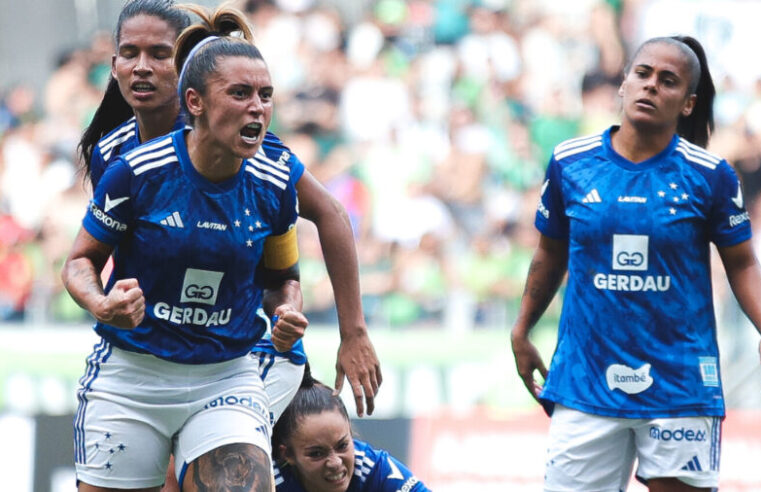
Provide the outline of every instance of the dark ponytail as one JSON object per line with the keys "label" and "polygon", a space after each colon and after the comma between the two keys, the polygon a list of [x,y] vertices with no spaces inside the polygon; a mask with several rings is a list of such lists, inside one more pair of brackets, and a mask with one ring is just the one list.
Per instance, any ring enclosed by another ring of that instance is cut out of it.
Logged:
{"label": "dark ponytail", "polygon": [[[81,167],[85,179],[90,178],[92,156],[98,141],[104,136],[133,115],[133,110],[122,96],[117,82],[112,75],[101,102],[94,115],[92,120],[83,133],[78,146],[79,152],[82,160]],[[153,16],[166,22],[175,32],[175,37],[190,24],[190,18],[187,13],[175,7],[174,0],[129,0],[122,9],[118,18],[114,36],[117,49],[119,45],[123,23],[132,18],[139,15]]]}
{"label": "dark ponytail", "polygon": [[90,178],[92,157],[96,144],[102,137],[124,121],[133,116],[133,110],[122,96],[116,79],[111,76],[102,100],[93,117],[91,122],[82,135],[78,147],[81,158],[81,169],[85,179]]}
{"label": "dark ponytail", "polygon": [[713,104],[716,92],[715,87],[709,69],[706,56],[703,47],[696,39],[689,36],[673,36],[672,38],[686,45],[697,57],[699,64],[699,76],[693,92],[696,96],[696,101],[692,113],[688,116],[679,117],[677,133],[691,142],[703,148],[707,147],[709,140],[714,128]]}
{"label": "dark ponytail", "polygon": [[274,426],[272,438],[272,453],[276,455],[280,444],[287,446],[293,433],[300,424],[300,420],[305,416],[317,414],[327,411],[338,410],[348,422],[350,420],[347,410],[340,397],[333,395],[333,389],[325,385],[312,377],[309,365],[306,362],[304,374],[299,388],[294,397]]}

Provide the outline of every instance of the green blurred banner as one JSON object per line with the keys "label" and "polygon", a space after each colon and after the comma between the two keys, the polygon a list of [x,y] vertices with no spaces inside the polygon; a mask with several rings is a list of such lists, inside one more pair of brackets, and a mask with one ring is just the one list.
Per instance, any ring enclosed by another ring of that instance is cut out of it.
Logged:
{"label": "green blurred banner", "polygon": [[[517,377],[506,331],[494,330],[454,333],[433,329],[373,330],[371,336],[381,362],[384,380],[376,404],[375,418],[389,418],[427,414],[445,407],[457,411],[466,411],[476,406],[512,411],[533,408],[535,404]],[[63,415],[76,411],[76,387],[85,367],[85,360],[99,339],[88,326],[30,328],[25,325],[0,325],[0,412],[11,411],[27,414]],[[304,341],[314,375],[330,386],[335,384],[335,359],[339,345],[338,328],[323,326],[309,326]],[[354,406],[349,386],[345,384],[342,396],[351,412]],[[540,345],[550,352],[554,341],[551,336],[539,337]]]}

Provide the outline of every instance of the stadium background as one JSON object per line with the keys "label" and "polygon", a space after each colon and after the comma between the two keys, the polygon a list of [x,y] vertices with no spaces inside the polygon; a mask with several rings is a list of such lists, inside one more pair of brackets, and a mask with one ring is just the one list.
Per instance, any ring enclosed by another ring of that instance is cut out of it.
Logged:
{"label": "stadium background", "polygon": [[[515,314],[535,238],[532,221],[544,167],[553,145],[566,138],[601,130],[618,119],[616,91],[624,59],[639,42],[654,35],[693,34],[704,43],[717,87],[717,129],[709,149],[727,158],[741,175],[754,227],[761,226],[761,65],[759,61],[761,2],[746,0],[411,0],[351,1],[275,0],[237,2],[250,14],[259,45],[270,66],[276,91],[275,130],[346,207],[354,224],[360,258],[364,308],[385,377],[375,416],[354,422],[362,437],[400,457],[435,491],[540,490],[547,421],[516,377],[507,332]],[[94,340],[88,317],[68,298],[59,281],[60,269],[90,194],[76,171],[75,143],[101,97],[113,49],[110,38],[122,0],[0,0],[0,468],[4,490],[46,492],[73,491],[71,428],[76,383]],[[738,310],[717,263],[714,274],[723,374],[729,412],[725,425],[722,491],[761,491],[761,371],[756,350],[759,337]],[[305,308],[312,323],[304,340],[318,376],[332,384],[337,337],[336,317],[314,227],[299,223]],[[552,354],[559,303],[555,301],[534,334],[546,358]]]}

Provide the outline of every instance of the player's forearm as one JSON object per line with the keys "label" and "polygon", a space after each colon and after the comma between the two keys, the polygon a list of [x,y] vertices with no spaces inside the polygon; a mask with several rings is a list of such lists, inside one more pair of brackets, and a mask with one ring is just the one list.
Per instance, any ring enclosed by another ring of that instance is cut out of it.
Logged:
{"label": "player's forearm", "polygon": [[334,197],[307,171],[297,183],[300,206],[300,215],[316,225],[327,270],[332,285],[339,321],[339,327],[342,337],[365,332],[365,320],[362,312],[357,254],[351,222],[343,205]]}
{"label": "player's forearm", "polygon": [[271,317],[278,306],[289,305],[299,312],[303,311],[303,298],[299,280],[287,279],[282,282],[277,288],[264,289],[262,305],[265,311]]}
{"label": "player's forearm", "polygon": [[106,298],[100,275],[114,248],[97,240],[88,232],[84,228],[80,228],[72,246],[71,251],[64,264],[61,275],[64,286],[78,305],[90,312],[97,320],[102,318]]}
{"label": "player's forearm", "polygon": [[319,221],[318,232],[326,266],[333,290],[339,322],[339,327],[342,337],[360,334],[367,332],[362,307],[360,289],[358,259],[353,234],[350,223],[346,212],[342,210],[338,213],[332,214]]}
{"label": "player's forearm", "polygon": [[761,274],[757,265],[754,267],[750,267],[735,274],[736,279],[733,283],[733,291],[740,306],[759,332],[761,334],[761,299],[758,294],[758,287],[761,286]]}
{"label": "player's forearm", "polygon": [[758,295],[758,290],[761,285],[761,268],[748,241],[740,245],[719,249],[731,288],[741,308],[761,334],[761,299]]}
{"label": "player's forearm", "polygon": [[526,337],[533,327],[541,317],[551,302],[561,283],[567,269],[567,243],[555,240],[542,236],[540,243],[536,250],[529,269],[519,311],[512,333],[513,337]]}
{"label": "player's forearm", "polygon": [[87,258],[68,259],[63,267],[61,275],[64,286],[76,303],[81,307],[91,313],[94,317],[99,318],[99,314],[100,308],[105,298],[104,291],[99,272],[94,264]]}

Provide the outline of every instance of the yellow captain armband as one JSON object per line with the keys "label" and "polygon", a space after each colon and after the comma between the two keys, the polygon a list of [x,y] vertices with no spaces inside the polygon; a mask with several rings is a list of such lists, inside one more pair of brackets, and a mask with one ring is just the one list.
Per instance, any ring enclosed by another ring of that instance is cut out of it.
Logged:
{"label": "yellow captain armband", "polygon": [[294,265],[298,262],[299,256],[295,223],[286,233],[276,236],[269,236],[265,241],[263,253],[263,263],[266,268],[274,270],[280,270],[288,268]]}

